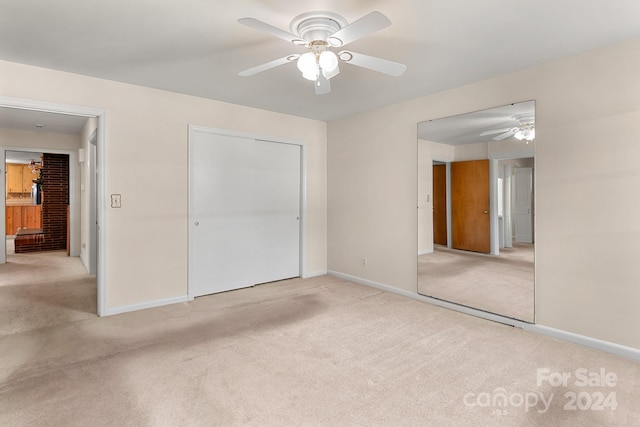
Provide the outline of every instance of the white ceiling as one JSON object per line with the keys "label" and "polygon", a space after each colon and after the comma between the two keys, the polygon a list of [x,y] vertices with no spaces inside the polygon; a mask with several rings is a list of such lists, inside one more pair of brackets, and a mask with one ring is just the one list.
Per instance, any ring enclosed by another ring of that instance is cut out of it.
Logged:
{"label": "white ceiling", "polygon": [[[245,0],[223,1],[184,0],[178,1],[156,0],[0,0],[0,59],[67,71],[209,98],[322,120],[329,120],[455,87],[640,36],[640,1],[636,0],[394,0]],[[294,64],[288,64],[251,77],[238,77],[238,71],[302,50],[292,44],[237,23],[238,18],[253,17],[289,32],[289,21],[298,14],[314,10],[327,10],[340,14],[351,22],[371,11],[378,10],[390,18],[391,26],[349,45],[350,50],[407,64],[407,71],[402,77],[390,77],[343,63],[340,74],[331,80],[332,93],[316,97],[311,83],[301,77]]]}
{"label": "white ceiling", "polygon": [[25,164],[29,164],[31,160],[32,160],[38,163],[41,162],[41,157],[44,153],[39,152],[11,151],[5,151],[5,163]]}
{"label": "white ceiling", "polygon": [[0,129],[15,129],[46,133],[58,133],[72,135],[80,135],[84,125],[87,121],[87,117],[49,113],[45,112],[10,108],[0,108]]}

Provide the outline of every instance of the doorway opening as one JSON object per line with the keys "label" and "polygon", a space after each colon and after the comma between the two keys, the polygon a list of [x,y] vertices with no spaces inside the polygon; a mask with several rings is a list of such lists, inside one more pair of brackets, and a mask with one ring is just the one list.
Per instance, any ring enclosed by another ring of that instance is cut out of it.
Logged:
{"label": "doorway opening", "polygon": [[[99,242],[104,229],[100,225],[104,207],[98,205],[103,193],[101,171],[103,167],[100,153],[104,151],[104,112],[92,108],[69,106],[0,97],[0,155],[8,159],[16,152],[34,158],[30,169],[39,169],[44,177],[39,186],[34,185],[29,193],[21,191],[17,199],[9,197],[8,176],[4,182],[7,191],[1,193],[4,218],[1,222],[7,242],[0,249],[0,291],[9,298],[2,298],[0,332],[14,332],[73,321],[104,314],[104,274],[102,266],[104,250]],[[26,214],[20,216],[20,223],[16,224],[17,216],[8,216],[9,204],[29,204]],[[20,300],[37,311],[28,323],[21,323],[21,314],[29,311],[15,302]],[[66,180],[67,190],[47,183],[47,166],[50,178],[57,175],[62,185]],[[53,167],[56,161],[66,165],[67,175],[62,177]],[[23,251],[17,240],[29,240],[35,251]],[[56,202],[58,210],[47,210],[46,202]],[[56,201],[54,192],[59,189],[63,195]],[[56,237],[42,238],[53,231]],[[32,170],[32,181],[39,179]],[[36,247],[44,242],[46,247]],[[22,222],[23,217],[31,222]]]}
{"label": "doorway opening", "polygon": [[[6,150],[5,155],[6,181],[6,226],[5,235],[14,237],[14,253],[20,254],[47,251],[64,250],[67,255],[71,255],[70,240],[70,167],[68,154],[62,154]],[[47,190],[45,199],[43,188]]]}

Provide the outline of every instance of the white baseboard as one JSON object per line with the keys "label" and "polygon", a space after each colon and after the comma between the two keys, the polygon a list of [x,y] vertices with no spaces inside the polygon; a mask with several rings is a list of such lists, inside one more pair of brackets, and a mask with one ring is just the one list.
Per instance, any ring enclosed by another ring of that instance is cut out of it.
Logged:
{"label": "white baseboard", "polygon": [[433,250],[423,250],[425,251],[420,251],[418,252],[418,256],[429,254],[433,253],[435,251]]}
{"label": "white baseboard", "polygon": [[178,303],[187,302],[188,300],[188,295],[178,297],[165,299],[161,300],[151,301],[143,303],[126,306],[122,306],[113,308],[107,308],[104,315],[107,316],[114,315],[145,309]]}
{"label": "white baseboard", "polygon": [[328,274],[327,270],[322,270],[324,271],[320,271],[308,273],[305,273],[300,277],[304,279],[311,278],[321,276]]}
{"label": "white baseboard", "polygon": [[526,322],[502,316],[465,306],[429,297],[358,277],[334,271],[329,271],[328,273],[345,280],[379,289],[388,292],[408,297],[420,301],[489,320],[521,328],[525,330],[598,350],[640,362],[640,349],[625,346],[614,343],[545,326]]}
{"label": "white baseboard", "polygon": [[341,279],[364,285],[376,288],[385,291],[396,294],[413,298],[414,294],[408,291],[400,289],[373,281],[355,276],[331,270],[329,270],[328,274],[335,276]]}
{"label": "white baseboard", "polygon": [[525,324],[523,329],[561,340],[570,342],[609,353],[636,361],[640,361],[640,349],[626,346],[570,332],[549,327],[537,324]]}

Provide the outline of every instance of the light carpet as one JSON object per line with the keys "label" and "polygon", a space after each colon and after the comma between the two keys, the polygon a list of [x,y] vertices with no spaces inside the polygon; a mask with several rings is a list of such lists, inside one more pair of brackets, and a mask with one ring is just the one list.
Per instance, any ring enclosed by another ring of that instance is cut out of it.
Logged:
{"label": "light carpet", "polygon": [[7,262],[0,265],[0,336],[50,326],[96,317],[96,279],[94,275],[89,275],[78,257],[68,257],[65,251],[53,251],[37,253],[15,254],[13,238],[8,238],[6,243],[7,251]]}
{"label": "light carpet", "polygon": [[[102,318],[93,318],[0,336],[0,426],[183,426],[241,425],[282,426],[296,425],[465,426],[568,426],[640,425],[640,365],[632,361],[474,317],[327,276],[310,279],[295,279],[199,298],[189,302]],[[571,373],[583,368],[588,372],[605,372],[616,376],[615,384],[600,387],[576,385],[576,375],[565,385],[537,384],[538,372]],[[565,408],[572,392],[596,399],[599,392],[615,396],[616,407],[575,410]],[[532,404],[536,392],[551,404]]]}

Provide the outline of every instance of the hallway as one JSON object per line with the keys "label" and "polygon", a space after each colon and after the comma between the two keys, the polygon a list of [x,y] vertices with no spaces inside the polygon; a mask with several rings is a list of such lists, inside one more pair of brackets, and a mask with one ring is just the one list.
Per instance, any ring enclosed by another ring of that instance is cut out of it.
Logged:
{"label": "hallway", "polygon": [[13,236],[8,236],[6,241],[7,249],[7,263],[0,265],[0,336],[92,318],[96,316],[96,277],[88,274],[78,257],[68,257],[65,251],[57,251],[23,254],[15,254]]}

